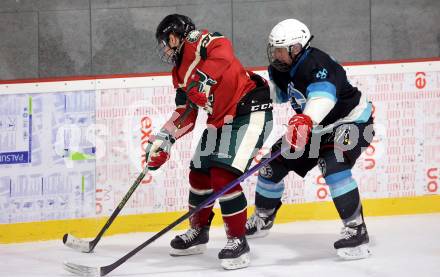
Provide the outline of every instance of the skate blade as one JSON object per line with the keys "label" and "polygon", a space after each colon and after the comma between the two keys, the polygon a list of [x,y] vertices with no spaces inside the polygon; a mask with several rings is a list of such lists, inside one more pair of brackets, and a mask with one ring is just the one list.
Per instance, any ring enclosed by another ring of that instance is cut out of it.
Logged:
{"label": "skate blade", "polygon": [[256,232],[255,233],[250,235],[246,235],[247,240],[248,239],[252,239],[265,237],[269,234],[269,230],[260,230]]}
{"label": "skate blade", "polygon": [[356,247],[348,248],[343,248],[337,249],[337,255],[343,259],[348,260],[354,260],[368,258],[371,254],[371,252],[368,244],[363,244],[361,245]]}
{"label": "skate blade", "polygon": [[248,267],[250,263],[250,252],[246,253],[237,258],[231,259],[221,259],[221,265],[224,269],[229,270],[233,270]]}
{"label": "skate blade", "polygon": [[205,252],[207,248],[207,245],[205,244],[201,244],[199,245],[193,246],[187,249],[176,249],[172,248],[169,253],[172,256],[184,256],[201,254]]}

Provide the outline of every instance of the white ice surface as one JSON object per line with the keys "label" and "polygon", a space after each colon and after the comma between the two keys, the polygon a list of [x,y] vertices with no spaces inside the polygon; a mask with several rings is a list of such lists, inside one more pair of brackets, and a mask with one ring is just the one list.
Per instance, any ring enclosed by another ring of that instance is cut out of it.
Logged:
{"label": "white ice surface", "polygon": [[[368,259],[352,261],[342,261],[336,255],[332,245],[339,235],[340,225],[339,221],[309,221],[275,225],[268,237],[250,240],[251,254],[251,264],[249,268],[232,271],[222,270],[216,253],[226,244],[223,228],[213,228],[207,252],[201,255],[182,257],[172,257],[168,255],[169,241],[177,232],[167,233],[144,249],[112,272],[107,276],[127,276],[131,277],[146,276],[241,276],[307,276],[339,277],[346,276],[387,276],[410,277],[440,276],[440,214],[421,215],[385,217],[370,217],[366,219],[371,241],[372,256]],[[104,266],[112,263],[150,237],[153,233],[137,233],[123,235],[104,237],[92,254],[79,253],[63,245],[61,240],[44,242],[0,245],[0,277],[19,276],[74,276],[62,268],[62,262],[67,261],[89,266]]]}

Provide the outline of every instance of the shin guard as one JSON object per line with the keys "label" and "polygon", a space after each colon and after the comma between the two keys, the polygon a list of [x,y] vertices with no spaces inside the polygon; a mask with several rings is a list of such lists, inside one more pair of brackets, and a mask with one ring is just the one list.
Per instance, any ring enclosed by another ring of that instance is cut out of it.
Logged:
{"label": "shin guard", "polygon": [[[202,171],[191,170],[189,176],[190,187],[191,185],[189,196],[189,209],[193,209],[201,203],[212,195],[213,191],[211,187],[210,175],[200,172]],[[208,224],[210,214],[211,214],[214,204],[214,202],[208,205],[201,210],[189,218],[191,227],[196,227],[201,228]]]}
{"label": "shin guard", "polygon": [[[245,234],[245,227],[247,212],[247,201],[240,185],[237,185],[219,198],[221,209],[226,231],[228,237],[243,237]],[[220,190],[226,185],[239,177],[235,174],[223,168],[213,167],[210,171],[212,188],[216,191]]]}

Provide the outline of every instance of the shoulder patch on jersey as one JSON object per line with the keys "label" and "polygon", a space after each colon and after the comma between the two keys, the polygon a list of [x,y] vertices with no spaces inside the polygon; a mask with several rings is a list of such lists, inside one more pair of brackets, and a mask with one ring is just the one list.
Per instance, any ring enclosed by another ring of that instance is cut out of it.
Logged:
{"label": "shoulder patch on jersey", "polygon": [[188,42],[193,43],[197,41],[198,41],[199,37],[201,36],[202,32],[198,30],[194,30],[192,31],[187,35],[186,39]]}
{"label": "shoulder patch on jersey", "polygon": [[316,79],[327,79],[329,76],[328,70],[327,69],[322,67],[318,67],[313,70],[312,73]]}
{"label": "shoulder patch on jersey", "polygon": [[204,60],[206,60],[207,56],[207,48],[209,43],[213,40],[224,37],[219,33],[215,32],[216,33],[209,33],[204,36],[201,42],[200,53],[201,58]]}

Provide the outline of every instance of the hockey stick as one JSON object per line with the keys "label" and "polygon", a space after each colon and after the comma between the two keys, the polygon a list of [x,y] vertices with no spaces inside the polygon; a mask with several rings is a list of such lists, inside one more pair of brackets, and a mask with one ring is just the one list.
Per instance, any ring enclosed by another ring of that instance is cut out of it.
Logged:
{"label": "hockey stick", "polygon": [[[64,234],[63,239],[63,243],[67,246],[73,249],[86,253],[92,252],[95,247],[100,240],[103,235],[110,226],[130,198],[148,172],[148,168],[146,165],[145,167],[116,208],[111,215],[96,237],[91,241],[84,240],[76,237],[71,234]],[[198,108],[194,104],[190,102],[188,107],[179,119],[179,123],[178,123],[174,132],[175,133],[180,129],[181,125],[186,119],[189,115],[192,110]],[[148,156],[149,150],[147,147],[146,152],[146,160],[148,163]]]}
{"label": "hockey stick", "polygon": [[290,147],[278,150],[269,157],[251,168],[235,180],[226,185],[223,189],[215,193],[192,210],[189,211],[146,241],[125,255],[115,262],[109,265],[101,267],[92,267],[66,262],[64,264],[64,269],[74,274],[81,276],[104,276],[111,272],[137,253],[173,228],[199,211],[225,193],[253,174],[268,163],[276,158],[282,153],[286,152]]}
{"label": "hockey stick", "polygon": [[124,197],[113,212],[110,217],[100,231],[96,237],[96,238],[91,241],[87,241],[76,237],[71,234],[65,234],[63,237],[63,243],[67,246],[73,249],[78,250],[85,253],[91,253],[95,247],[100,240],[103,235],[110,226],[125,205],[127,203],[131,196],[143,179],[148,172],[148,167],[145,167],[139,175]]}

